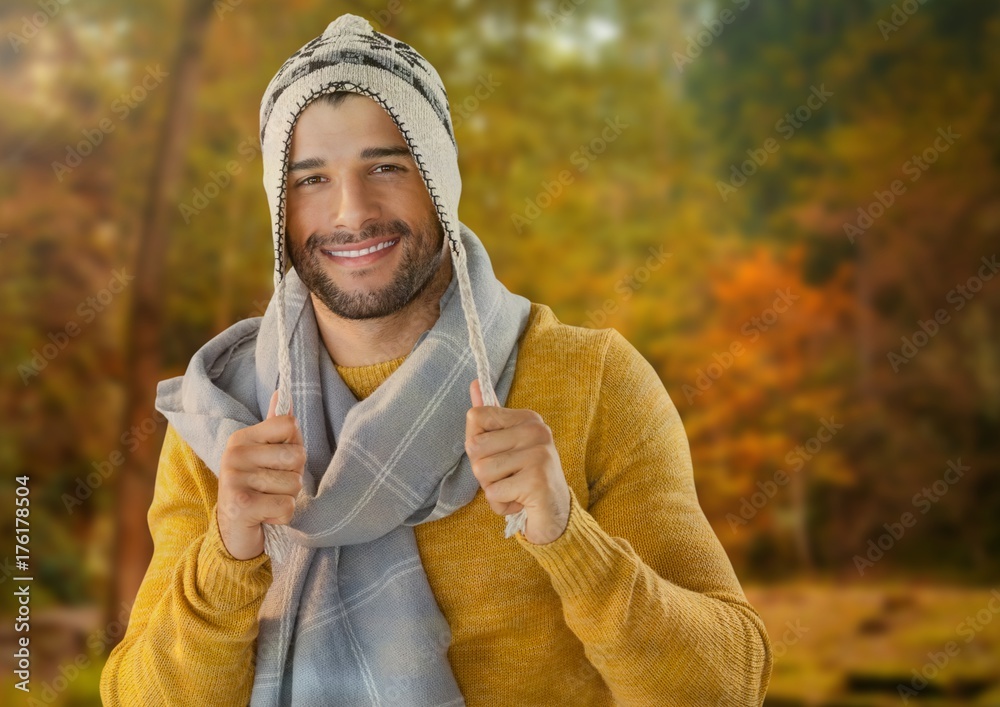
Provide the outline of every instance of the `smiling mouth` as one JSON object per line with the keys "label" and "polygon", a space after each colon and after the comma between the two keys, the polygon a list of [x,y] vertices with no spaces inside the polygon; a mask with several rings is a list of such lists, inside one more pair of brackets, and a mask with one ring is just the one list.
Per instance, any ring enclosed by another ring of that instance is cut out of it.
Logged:
{"label": "smiling mouth", "polygon": [[333,257],[340,258],[360,258],[385,249],[390,247],[399,242],[398,238],[385,241],[370,247],[358,250],[338,250],[324,249],[323,252]]}

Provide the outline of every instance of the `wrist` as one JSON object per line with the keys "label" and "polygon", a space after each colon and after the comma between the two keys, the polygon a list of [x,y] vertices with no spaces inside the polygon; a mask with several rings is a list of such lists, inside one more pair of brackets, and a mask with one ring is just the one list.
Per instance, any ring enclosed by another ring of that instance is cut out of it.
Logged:
{"label": "wrist", "polygon": [[213,513],[197,555],[197,561],[190,566],[194,573],[184,582],[191,582],[188,596],[199,597],[204,609],[219,612],[235,611],[262,600],[272,581],[272,571],[269,557],[265,552],[246,560],[241,560],[232,555],[225,546],[216,517]]}
{"label": "wrist", "polygon": [[259,558],[264,551],[264,533],[260,524],[254,528],[247,528],[240,532],[234,532],[228,522],[219,517],[217,509],[216,514],[216,521],[223,552],[231,559],[237,561],[247,561]]}

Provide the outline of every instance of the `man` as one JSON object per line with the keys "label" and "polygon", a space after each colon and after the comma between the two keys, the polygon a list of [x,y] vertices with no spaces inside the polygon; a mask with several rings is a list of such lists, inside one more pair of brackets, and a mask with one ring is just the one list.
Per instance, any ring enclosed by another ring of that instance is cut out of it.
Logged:
{"label": "man", "polygon": [[345,14],[288,60],[269,85],[260,108],[264,181],[272,213],[276,290],[264,316],[238,322],[197,351],[184,376],[160,383],[156,407],[170,420],[148,519],[156,547],[122,643],[113,650],[101,679],[104,704],[347,705],[760,705],[772,670],[769,640],[697,502],[684,426],[654,370],[617,331],[564,326],[547,307],[512,294],[496,279],[480,239],[457,219],[460,179],[446,93],[435,70],[409,46],[378,33],[362,18]]}

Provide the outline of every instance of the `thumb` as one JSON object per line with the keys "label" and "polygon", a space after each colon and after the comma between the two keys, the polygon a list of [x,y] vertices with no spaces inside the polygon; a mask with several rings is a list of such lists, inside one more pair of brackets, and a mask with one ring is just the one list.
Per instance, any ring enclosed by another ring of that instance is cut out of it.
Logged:
{"label": "thumb", "polygon": [[484,403],[478,379],[473,379],[470,385],[470,395],[473,407],[478,407],[483,406]]}
{"label": "thumb", "polygon": [[278,397],[278,390],[275,390],[270,400],[269,409],[267,414],[266,419],[269,419],[275,415]]}

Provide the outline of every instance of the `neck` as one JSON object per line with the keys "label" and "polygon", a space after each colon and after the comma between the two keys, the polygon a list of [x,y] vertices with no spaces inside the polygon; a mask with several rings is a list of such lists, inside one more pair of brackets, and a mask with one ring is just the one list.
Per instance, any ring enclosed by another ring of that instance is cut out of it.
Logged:
{"label": "neck", "polygon": [[366,366],[398,358],[408,354],[419,336],[433,326],[440,314],[440,299],[450,283],[453,270],[450,253],[446,249],[442,257],[442,264],[432,279],[420,294],[404,307],[388,316],[375,319],[354,320],[342,318],[331,311],[314,296],[310,295],[316,315],[317,323],[322,340],[334,363],[341,366]]}

